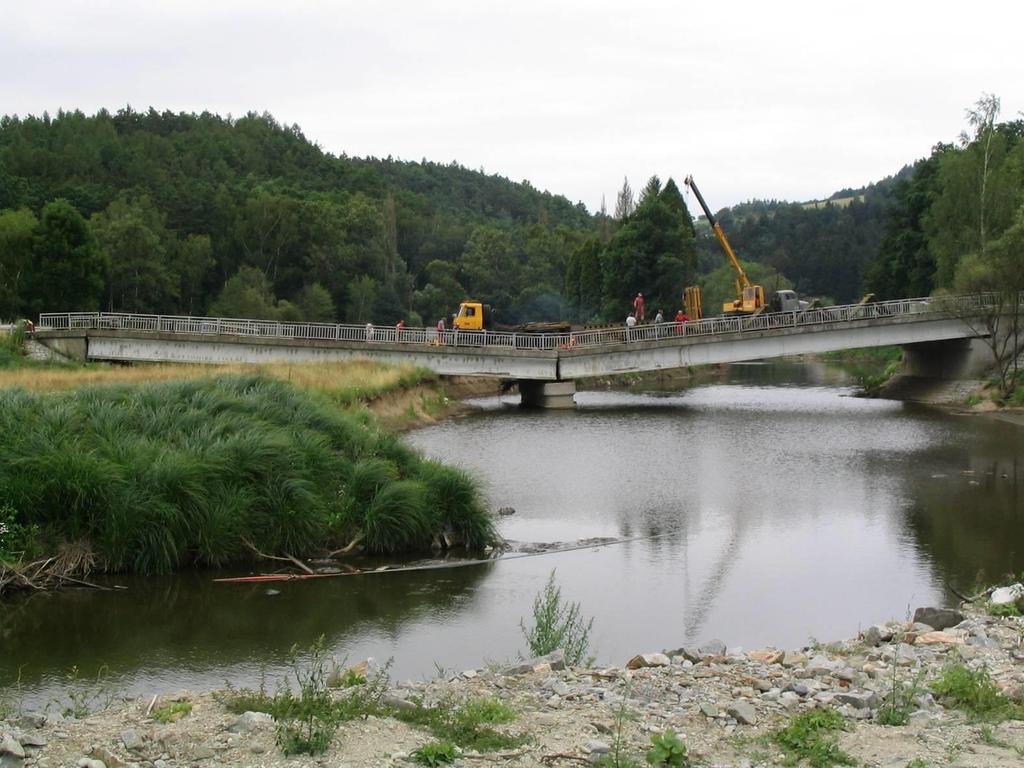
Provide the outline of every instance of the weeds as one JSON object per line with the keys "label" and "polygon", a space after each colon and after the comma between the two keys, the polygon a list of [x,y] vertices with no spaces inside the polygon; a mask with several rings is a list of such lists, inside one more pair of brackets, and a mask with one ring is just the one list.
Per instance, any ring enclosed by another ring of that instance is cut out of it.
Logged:
{"label": "weeds", "polygon": [[627,709],[626,703],[629,691],[628,687],[626,693],[617,705],[615,712],[613,737],[610,752],[597,760],[597,765],[603,768],[635,768],[639,765],[639,761],[627,753],[627,743],[625,732],[627,722],[635,719],[635,715]]}
{"label": "weeds", "polygon": [[451,764],[455,762],[459,755],[458,748],[450,742],[435,742],[424,745],[410,754],[413,760],[417,764],[431,767]]}
{"label": "weeds", "polygon": [[559,649],[564,651],[566,665],[578,666],[584,659],[589,648],[589,638],[593,623],[592,617],[585,623],[581,616],[579,603],[563,603],[561,592],[555,581],[555,571],[552,570],[543,591],[536,596],[533,603],[533,627],[528,630],[522,619],[520,625],[532,655],[542,656]]}
{"label": "weeds", "polygon": [[784,750],[785,756],[784,765],[793,766],[804,760],[813,768],[826,768],[833,765],[852,765],[854,760],[840,749],[835,736],[835,732],[844,729],[845,725],[842,715],[831,709],[816,709],[794,717],[787,727],[773,733],[769,739]]}
{"label": "weeds", "polygon": [[989,615],[1000,617],[1018,617],[1022,615],[1021,611],[1015,603],[1005,603],[999,604],[988,602],[986,606],[986,610]]}
{"label": "weeds", "polygon": [[510,722],[515,719],[516,713],[497,698],[483,698],[458,703],[451,699],[443,699],[432,707],[424,707],[421,703],[413,708],[394,710],[392,716],[407,723],[427,728],[439,741],[452,743],[464,749],[471,749],[482,752],[513,748],[522,744],[522,738],[505,734],[493,729],[492,725]]}
{"label": "weeds", "polygon": [[117,694],[117,690],[108,678],[108,668],[104,665],[99,668],[95,678],[83,678],[77,666],[72,666],[64,675],[66,684],[65,693],[66,701],[56,697],[51,702],[61,708],[61,714],[66,718],[81,719],[95,712],[102,711],[110,707]]}
{"label": "weeds", "polygon": [[955,706],[964,710],[975,720],[997,722],[1008,719],[1024,719],[1024,707],[1009,700],[992,680],[986,668],[974,671],[961,664],[956,664],[944,668],[938,680],[932,684],[932,691]]}
{"label": "weeds", "polygon": [[190,702],[175,702],[159,708],[153,712],[153,719],[160,723],[166,724],[174,722],[191,713],[193,707]]}
{"label": "weeds", "polygon": [[921,758],[916,758],[907,763],[906,768],[930,768],[929,764]]}
{"label": "weeds", "polygon": [[671,768],[685,768],[690,765],[687,748],[685,744],[673,730],[669,728],[661,734],[651,735],[651,747],[646,754],[646,762],[652,766],[667,766]]}
{"label": "weeds", "polygon": [[914,708],[920,685],[924,675],[924,669],[918,673],[910,686],[904,686],[898,682],[898,663],[900,643],[897,641],[893,655],[891,689],[875,718],[878,723],[888,726],[905,726],[909,721],[910,713]]}

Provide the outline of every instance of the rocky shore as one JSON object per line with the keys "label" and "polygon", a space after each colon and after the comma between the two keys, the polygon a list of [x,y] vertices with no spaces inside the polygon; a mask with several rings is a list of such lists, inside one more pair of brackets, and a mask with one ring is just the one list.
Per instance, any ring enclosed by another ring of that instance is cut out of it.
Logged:
{"label": "rocky shore", "polygon": [[[996,768],[1024,765],[1024,721],[1019,720],[1024,693],[1024,618],[998,615],[967,605],[959,610],[918,609],[913,620],[869,626],[858,638],[792,650],[742,650],[714,640],[695,646],[640,654],[616,667],[566,669],[560,653],[507,667],[466,670],[429,681],[390,684],[380,700],[390,711],[484,698],[502,703],[516,713],[512,721],[495,728],[516,738],[519,746],[494,752],[462,751],[455,764],[466,766],[527,766],[589,764],[642,765],[652,738],[671,728],[687,745],[691,765],[751,767],[796,763],[800,756],[784,748],[773,735],[811,710],[834,711],[842,727],[833,732],[838,751],[858,765],[896,768],[951,765]],[[423,728],[382,713],[341,723],[324,754],[285,756],[276,742],[277,725],[268,714],[229,712],[224,693],[169,692],[154,699],[128,699],[105,711],[70,720],[56,714],[12,711],[0,725],[1,768],[126,768],[332,766],[352,768],[413,765],[415,750],[436,739]],[[990,679],[1001,701],[1010,702],[1010,717],[982,718],[935,691],[935,681],[952,667]],[[896,689],[905,725],[882,725]],[[330,696],[346,696],[345,689],[331,689]]]}

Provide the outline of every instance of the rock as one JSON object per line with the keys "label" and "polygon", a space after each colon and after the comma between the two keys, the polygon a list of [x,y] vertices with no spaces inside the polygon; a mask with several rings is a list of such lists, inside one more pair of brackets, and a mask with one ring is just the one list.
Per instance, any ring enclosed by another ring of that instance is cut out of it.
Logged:
{"label": "rock", "polygon": [[892,629],[885,625],[873,625],[861,633],[861,638],[864,643],[875,648],[883,642],[888,642],[895,635]]}
{"label": "rock", "polygon": [[0,768],[21,768],[24,764],[24,758],[19,758],[9,754],[0,754]]}
{"label": "rock", "polygon": [[584,748],[590,755],[603,755],[609,753],[611,750],[610,746],[604,742],[596,740],[591,740],[584,743]]}
{"label": "rock", "polygon": [[780,663],[785,667],[792,667],[804,664],[807,660],[807,657],[800,653],[793,651],[786,651]]}
{"label": "rock", "polygon": [[856,710],[871,709],[877,706],[878,698],[876,694],[872,693],[856,693],[848,692],[846,693],[838,693],[833,696],[833,700],[838,703],[848,705]]}
{"label": "rock", "polygon": [[780,663],[784,655],[783,652],[773,649],[767,649],[765,650],[759,650],[751,651],[747,653],[748,658],[762,663],[773,664]]}
{"label": "rock", "polygon": [[727,710],[728,714],[742,724],[747,725],[752,725],[756,724],[756,712],[753,706],[748,702],[736,702],[730,705]]}
{"label": "rock", "polygon": [[635,656],[626,663],[626,668],[633,670],[648,667],[665,667],[670,666],[671,662],[668,656],[662,653],[648,653]]}
{"label": "rock", "polygon": [[95,759],[102,761],[107,768],[127,768],[128,763],[106,748],[101,746],[93,748],[92,755]]}
{"label": "rock", "polygon": [[121,740],[125,747],[129,751],[138,751],[144,748],[144,740],[138,732],[132,729],[127,729],[121,733]]}
{"label": "rock", "polygon": [[274,720],[268,713],[254,712],[250,711],[244,713],[233,723],[227,728],[228,732],[233,733],[249,733],[264,728],[273,726]]}
{"label": "rock", "polygon": [[782,692],[779,697],[779,702],[788,709],[795,707],[800,704],[800,697],[795,692],[789,691]]}
{"label": "rock", "polygon": [[107,768],[103,761],[96,759],[82,757],[76,764],[77,768]]}
{"label": "rock", "polygon": [[570,687],[563,681],[558,678],[548,678],[542,685],[543,689],[551,692],[559,696],[564,696],[570,692]]}
{"label": "rock", "polygon": [[41,748],[47,746],[48,742],[46,738],[41,733],[35,732],[29,732],[27,733],[22,733],[17,739],[23,747],[28,747]]}
{"label": "rock", "polygon": [[473,679],[479,676],[477,670],[469,669],[471,670],[466,670],[462,672],[462,676],[466,679]]}
{"label": "rock", "polygon": [[24,759],[26,755],[22,745],[10,733],[3,733],[0,737],[0,755],[9,755],[18,759]]}
{"label": "rock", "polygon": [[701,657],[702,658],[710,656],[720,656],[725,654],[726,646],[724,642],[718,639],[712,639],[700,645],[697,650]]}
{"label": "rock", "polygon": [[416,709],[417,705],[403,698],[390,694],[388,694],[382,697],[382,703],[395,709],[404,710],[409,710]]}
{"label": "rock", "polygon": [[941,630],[955,626],[964,620],[964,615],[958,611],[953,609],[932,607],[920,607],[914,612],[913,621],[916,623],[922,623],[931,627],[935,630]]}
{"label": "rock", "polygon": [[708,718],[718,718],[721,712],[717,706],[708,702],[702,702],[699,706],[700,711]]}
{"label": "rock", "polygon": [[999,588],[993,591],[990,597],[990,602],[996,605],[1000,605],[1014,603],[1019,599],[1024,598],[1024,584],[1018,583],[1009,586]]}
{"label": "rock", "polygon": [[192,756],[194,760],[205,760],[210,759],[216,756],[216,751],[212,748],[208,746],[200,746],[193,751]]}
{"label": "rock", "polygon": [[807,662],[806,668],[808,672],[815,676],[829,675],[840,665],[823,656],[816,656]]}
{"label": "rock", "polygon": [[497,516],[508,516],[513,515],[517,512],[513,507],[509,506],[500,507],[497,511]]}
{"label": "rock", "polygon": [[502,674],[507,675],[518,675],[554,670],[565,670],[564,650],[556,650],[550,654],[529,660],[503,670]]}
{"label": "rock", "polygon": [[965,641],[956,635],[940,631],[935,631],[917,635],[914,639],[914,645],[961,644]]}
{"label": "rock", "polygon": [[13,720],[13,723],[20,728],[25,729],[38,729],[44,727],[47,722],[47,715],[37,712],[25,712]]}
{"label": "rock", "polygon": [[614,724],[600,721],[593,721],[590,723],[600,734],[612,734],[614,729]]}

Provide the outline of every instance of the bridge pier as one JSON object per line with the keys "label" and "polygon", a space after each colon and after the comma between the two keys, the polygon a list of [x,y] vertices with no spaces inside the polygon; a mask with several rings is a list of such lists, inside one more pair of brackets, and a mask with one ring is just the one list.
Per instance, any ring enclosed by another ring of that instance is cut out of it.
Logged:
{"label": "bridge pier", "polygon": [[908,344],[904,345],[903,366],[902,375],[923,379],[942,380],[972,379],[982,376],[994,363],[990,347],[983,339],[961,338]]}
{"label": "bridge pier", "polygon": [[569,409],[574,408],[576,404],[574,398],[576,388],[574,380],[554,381],[520,380],[517,385],[521,394],[521,406],[549,409]]}

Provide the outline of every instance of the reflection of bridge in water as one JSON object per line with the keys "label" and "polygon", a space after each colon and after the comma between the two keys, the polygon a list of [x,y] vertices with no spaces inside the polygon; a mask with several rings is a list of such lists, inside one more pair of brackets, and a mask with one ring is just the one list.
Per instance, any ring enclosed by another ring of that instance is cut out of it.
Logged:
{"label": "reflection of bridge in water", "polygon": [[829,307],[809,310],[650,325],[579,330],[565,333],[479,332],[316,323],[292,323],[256,320],[107,313],[41,314],[36,339],[57,351],[81,360],[211,363],[330,362],[347,359],[363,359],[392,364],[411,364],[443,374],[493,377],[517,380],[525,402],[551,407],[570,406],[578,378],[900,344],[908,350],[907,361],[919,375],[954,378],[982,360],[973,340],[983,334],[984,323],[974,320],[997,307],[997,296],[977,295],[935,299],[915,299]]}

